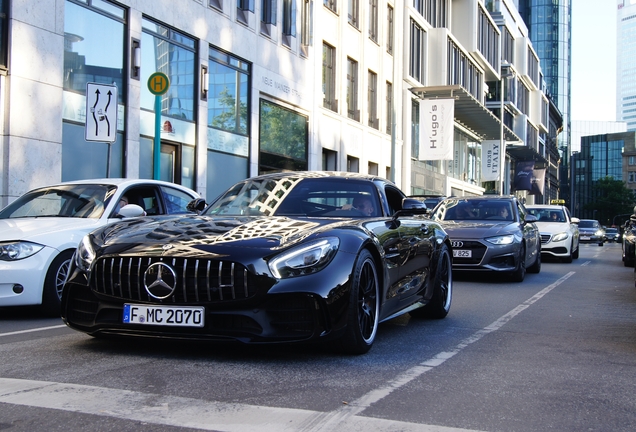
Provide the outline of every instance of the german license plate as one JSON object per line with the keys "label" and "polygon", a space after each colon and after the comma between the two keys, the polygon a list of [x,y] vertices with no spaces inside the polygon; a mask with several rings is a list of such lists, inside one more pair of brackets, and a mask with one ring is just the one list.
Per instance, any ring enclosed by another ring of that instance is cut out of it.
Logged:
{"label": "german license plate", "polygon": [[204,307],[189,307],[185,306],[181,307],[171,306],[154,306],[131,304],[125,304],[123,314],[123,323],[130,324],[188,327],[204,327]]}
{"label": "german license plate", "polygon": [[580,240],[590,240],[590,237],[588,236],[582,236],[581,235]]}
{"label": "german license plate", "polygon": [[463,258],[471,258],[472,256],[472,251],[470,250],[453,250],[453,255],[454,257]]}

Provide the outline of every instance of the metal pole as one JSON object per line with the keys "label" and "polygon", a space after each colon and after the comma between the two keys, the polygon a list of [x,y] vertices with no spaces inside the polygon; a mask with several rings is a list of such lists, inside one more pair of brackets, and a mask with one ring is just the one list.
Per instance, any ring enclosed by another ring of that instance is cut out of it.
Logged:
{"label": "metal pole", "polygon": [[504,136],[504,80],[503,75],[500,80],[500,189],[500,195],[504,195],[504,176],[506,153],[506,144]]}
{"label": "metal pole", "polygon": [[155,132],[154,141],[153,164],[153,179],[158,180],[160,179],[160,148],[161,138],[160,134],[161,130],[161,96],[156,94],[155,99]]}

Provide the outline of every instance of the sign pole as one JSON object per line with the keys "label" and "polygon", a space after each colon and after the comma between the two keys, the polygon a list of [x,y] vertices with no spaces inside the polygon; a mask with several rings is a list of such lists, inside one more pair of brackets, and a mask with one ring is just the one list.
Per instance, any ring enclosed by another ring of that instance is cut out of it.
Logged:
{"label": "sign pole", "polygon": [[155,99],[155,123],[154,140],[153,163],[153,179],[158,180],[160,179],[160,160],[161,138],[160,134],[161,130],[161,96],[156,94]]}
{"label": "sign pole", "polygon": [[154,149],[153,154],[153,177],[156,181],[160,179],[160,171],[161,127],[161,96],[168,91],[170,84],[168,76],[161,72],[156,72],[151,74],[148,80],[148,88],[151,93],[155,95],[155,105],[154,109],[155,113]]}

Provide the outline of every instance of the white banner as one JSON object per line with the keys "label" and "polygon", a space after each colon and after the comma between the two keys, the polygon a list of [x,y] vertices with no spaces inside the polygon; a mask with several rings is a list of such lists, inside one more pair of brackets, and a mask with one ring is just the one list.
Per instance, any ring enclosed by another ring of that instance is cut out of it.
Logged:
{"label": "white banner", "polygon": [[420,102],[420,122],[421,128],[420,139],[419,160],[453,160],[454,128],[454,99],[425,99]]}
{"label": "white banner", "polygon": [[482,181],[498,181],[500,178],[500,164],[501,160],[500,153],[500,140],[487,140],[481,142],[482,148]]}

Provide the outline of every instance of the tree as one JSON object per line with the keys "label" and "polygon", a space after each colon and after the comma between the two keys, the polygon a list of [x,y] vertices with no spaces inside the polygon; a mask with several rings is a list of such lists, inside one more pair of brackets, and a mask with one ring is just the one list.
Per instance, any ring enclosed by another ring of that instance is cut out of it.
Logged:
{"label": "tree", "polygon": [[594,200],[584,206],[584,209],[592,212],[596,214],[596,219],[603,225],[612,225],[614,221],[614,216],[631,213],[634,207],[635,198],[633,191],[625,187],[623,181],[614,179],[613,177],[607,176],[596,181],[592,188]]}

